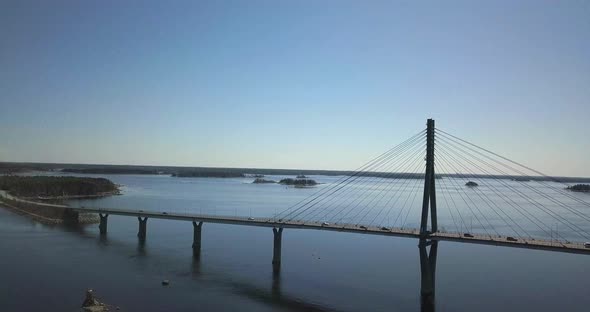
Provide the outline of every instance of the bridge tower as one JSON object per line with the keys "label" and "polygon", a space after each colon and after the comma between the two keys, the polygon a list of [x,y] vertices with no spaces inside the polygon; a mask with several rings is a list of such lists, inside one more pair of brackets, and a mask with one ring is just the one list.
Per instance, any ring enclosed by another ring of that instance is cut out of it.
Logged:
{"label": "bridge tower", "polygon": [[[420,230],[420,236],[425,237],[432,233],[437,232],[436,194],[435,187],[435,170],[434,163],[435,159],[434,155],[435,141],[435,121],[432,119],[428,119],[427,124],[426,139],[427,143],[426,154],[426,162],[425,177],[423,201]],[[431,230],[428,232],[428,219],[429,209],[431,216]]]}

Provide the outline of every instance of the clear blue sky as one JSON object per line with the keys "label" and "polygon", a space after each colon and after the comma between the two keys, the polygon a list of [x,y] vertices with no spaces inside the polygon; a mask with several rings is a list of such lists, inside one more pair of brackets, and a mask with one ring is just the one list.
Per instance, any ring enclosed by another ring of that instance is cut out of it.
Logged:
{"label": "clear blue sky", "polygon": [[550,174],[589,176],[590,134],[590,1],[123,1],[4,1],[0,2],[0,161],[17,161],[329,169],[352,169],[425,127],[426,118],[435,117],[438,127]]}

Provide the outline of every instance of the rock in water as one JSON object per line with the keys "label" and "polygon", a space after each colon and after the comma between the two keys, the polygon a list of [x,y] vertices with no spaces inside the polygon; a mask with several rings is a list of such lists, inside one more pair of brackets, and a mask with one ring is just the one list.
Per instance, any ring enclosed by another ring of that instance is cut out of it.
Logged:
{"label": "rock in water", "polygon": [[98,301],[94,296],[93,290],[89,288],[86,292],[86,297],[82,305],[82,311],[93,312],[105,312],[109,311],[108,307],[104,304]]}
{"label": "rock in water", "polygon": [[257,184],[272,183],[276,183],[276,181],[264,179],[262,178],[257,178],[251,183]]}
{"label": "rock in water", "polygon": [[84,301],[82,305],[82,307],[87,307],[91,306],[99,304],[98,303],[98,301],[94,298],[93,291],[92,289],[88,289],[86,292],[86,296]]}

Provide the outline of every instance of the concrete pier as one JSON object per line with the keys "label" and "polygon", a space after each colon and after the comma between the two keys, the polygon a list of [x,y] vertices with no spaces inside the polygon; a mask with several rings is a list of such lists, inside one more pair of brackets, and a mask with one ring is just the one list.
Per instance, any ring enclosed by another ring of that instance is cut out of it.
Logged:
{"label": "concrete pier", "polygon": [[141,218],[143,217],[138,217],[139,225],[139,230],[137,235],[140,240],[145,240],[146,236],[147,224],[148,217]]}
{"label": "concrete pier", "polygon": [[200,255],[201,247],[201,234],[203,222],[198,222],[198,223],[194,221],[192,222],[194,231],[192,249],[193,247],[193,255],[198,256]]}
{"label": "concrete pier", "polygon": [[100,234],[102,235],[106,235],[107,231],[108,218],[108,214],[99,214],[100,220],[99,226]]}
{"label": "concrete pier", "polygon": [[280,271],[281,259],[281,254],[282,236],[283,228],[273,228],[274,243],[273,246],[273,258],[272,262],[273,266],[273,272],[277,272]]}

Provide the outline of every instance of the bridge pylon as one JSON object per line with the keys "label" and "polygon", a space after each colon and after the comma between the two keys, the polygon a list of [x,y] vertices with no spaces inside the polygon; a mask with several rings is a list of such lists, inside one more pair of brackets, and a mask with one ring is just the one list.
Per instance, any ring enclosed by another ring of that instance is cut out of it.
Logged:
{"label": "bridge pylon", "polygon": [[[426,142],[426,158],[425,177],[423,201],[420,230],[420,236],[425,237],[432,233],[437,232],[437,225],[436,200],[435,175],[435,170],[434,163],[435,159],[434,155],[435,145],[435,121],[432,119],[427,120]],[[428,228],[428,218],[429,210],[431,217],[431,227],[429,232]]]}

